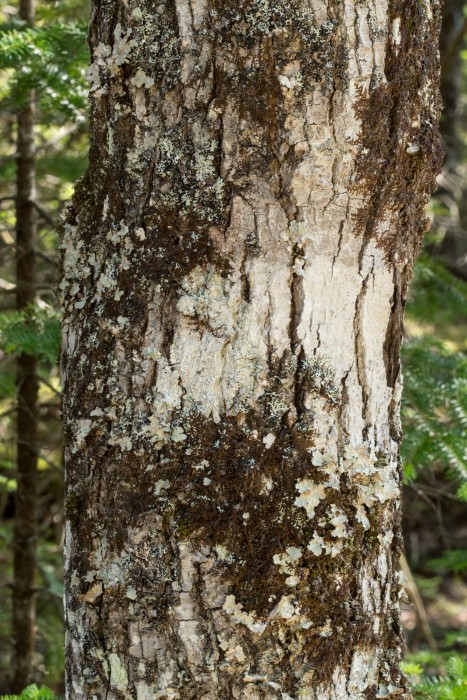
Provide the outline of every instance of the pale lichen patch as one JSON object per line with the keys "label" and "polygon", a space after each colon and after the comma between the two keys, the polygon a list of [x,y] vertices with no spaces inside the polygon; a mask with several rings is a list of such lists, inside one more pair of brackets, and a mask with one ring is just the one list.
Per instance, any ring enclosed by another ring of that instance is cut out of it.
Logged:
{"label": "pale lichen patch", "polygon": [[75,452],[81,446],[83,445],[85,441],[93,426],[92,420],[88,419],[81,419],[76,422],[75,434],[74,439],[74,444],[72,448]]}
{"label": "pale lichen patch", "polygon": [[276,605],[273,609],[269,615],[269,619],[274,620],[272,619],[279,618],[289,620],[296,614],[296,608],[292,599],[291,596],[283,596]]}
{"label": "pale lichen patch", "polygon": [[158,496],[164,491],[170,488],[170,482],[167,480],[162,479],[157,481],[154,488],[154,492],[156,496]]}
{"label": "pale lichen patch", "polygon": [[88,590],[86,594],[81,597],[85,602],[91,604],[95,603],[98,598],[102,595],[103,589],[102,582],[97,582]]}
{"label": "pale lichen patch", "polygon": [[296,482],[296,488],[300,495],[296,497],[294,502],[297,507],[303,507],[307,514],[308,518],[313,519],[315,514],[315,509],[326,496],[325,487],[321,484],[317,484],[309,479],[304,479]]}
{"label": "pale lichen patch", "polygon": [[251,631],[257,634],[262,634],[266,628],[266,624],[259,621],[256,618],[255,612],[248,613],[243,610],[243,605],[236,602],[235,596],[229,594],[224,601],[223,609],[231,618],[235,624],[243,624]]}
{"label": "pale lichen patch", "polygon": [[134,86],[138,88],[142,87],[149,88],[153,86],[155,81],[152,77],[146,75],[142,69],[138,69],[135,74],[131,81]]}
{"label": "pale lichen patch", "polygon": [[268,449],[275,443],[276,437],[273,433],[269,433],[263,438],[263,442],[267,450]]}
{"label": "pale lichen patch", "polygon": [[120,691],[126,693],[128,692],[128,677],[127,672],[119,656],[115,653],[109,653],[108,659],[110,666],[110,685]]}
{"label": "pale lichen patch", "polygon": [[176,426],[173,430],[171,434],[171,440],[176,443],[185,441],[187,439],[187,435],[184,432],[182,427],[180,426]]}
{"label": "pale lichen patch", "polygon": [[322,552],[326,550],[326,546],[322,537],[315,532],[312,539],[307,546],[307,549],[317,556],[321,556]]}

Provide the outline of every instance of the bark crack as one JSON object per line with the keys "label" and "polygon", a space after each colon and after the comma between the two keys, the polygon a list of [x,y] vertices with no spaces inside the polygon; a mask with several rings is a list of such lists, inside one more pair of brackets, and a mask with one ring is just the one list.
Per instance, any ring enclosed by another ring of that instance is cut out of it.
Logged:
{"label": "bark crack", "polygon": [[361,289],[356,299],[353,327],[354,331],[355,354],[356,362],[357,376],[361,391],[363,407],[362,413],[365,423],[362,434],[364,440],[368,439],[368,434],[371,424],[369,413],[369,401],[371,390],[367,380],[366,371],[366,351],[365,340],[363,332],[363,322],[362,318],[364,309],[364,305],[370,274],[369,272],[363,280]]}

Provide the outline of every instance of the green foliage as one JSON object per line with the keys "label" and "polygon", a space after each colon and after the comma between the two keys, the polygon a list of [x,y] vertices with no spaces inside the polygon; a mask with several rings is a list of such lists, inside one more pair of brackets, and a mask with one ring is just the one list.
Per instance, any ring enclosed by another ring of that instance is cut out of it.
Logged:
{"label": "green foliage", "polygon": [[[40,685],[44,675],[49,686],[59,689],[63,687],[62,534],[63,522],[62,495],[63,491],[62,448],[59,418],[59,384],[56,364],[60,341],[58,314],[45,306],[55,306],[54,289],[59,238],[53,228],[64,202],[71,196],[73,183],[82,175],[86,167],[88,143],[86,124],[87,112],[87,86],[85,78],[89,55],[86,39],[89,0],[38,0],[34,28],[18,20],[19,1],[0,0],[0,278],[14,284],[16,164],[15,154],[17,137],[16,116],[34,88],[36,97],[35,126],[37,202],[46,214],[37,213],[36,263],[37,269],[38,305],[21,315],[13,309],[14,297],[11,291],[2,292],[0,321],[0,513],[8,513],[0,522],[0,588],[5,592],[0,603],[0,686],[6,689],[10,670],[12,633],[10,589],[13,563],[12,535],[13,528],[16,452],[16,385],[15,356],[25,351],[38,357],[40,382],[39,395],[39,534],[37,542],[36,611],[37,630],[34,680]],[[21,698],[53,697],[49,690],[32,688],[24,692]]]}
{"label": "green foliage", "polygon": [[51,309],[43,309],[34,307],[26,312],[12,312],[0,314],[0,349],[7,354],[17,354],[22,352],[39,357],[52,365],[56,363],[60,345],[60,323],[58,311]]}
{"label": "green foliage", "polygon": [[464,483],[458,488],[457,493],[458,498],[462,500],[467,502],[467,483]]}
{"label": "green foliage", "polygon": [[85,69],[88,57],[85,26],[75,23],[56,22],[43,27],[30,28],[18,21],[0,25],[0,70],[9,71],[8,91],[3,100],[4,106],[12,107],[16,110],[25,102],[31,89],[37,90],[42,111],[46,113],[62,114],[67,118],[80,119],[86,107]]}
{"label": "green foliage", "polygon": [[401,664],[402,669],[407,676],[414,678],[420,677],[423,673],[423,668],[420,663],[410,661],[406,661]]}
{"label": "green foliage", "polygon": [[6,368],[2,368],[0,372],[0,400],[7,398],[10,399],[14,397],[16,393],[15,375],[12,366],[7,366]]}
{"label": "green foliage", "polygon": [[419,471],[439,465],[449,471],[451,477],[456,478],[463,484],[467,484],[467,358],[463,353],[450,351],[438,341],[426,336],[408,341],[403,348],[404,378],[404,390],[402,407],[405,435],[402,445],[403,458],[406,465],[406,479],[413,480]]}
{"label": "green foliage", "polygon": [[407,311],[408,320],[413,319],[430,330],[405,342],[402,353],[404,376],[404,389],[402,401],[402,415],[404,430],[402,449],[406,481],[409,482],[430,471],[454,480],[457,485],[457,496],[467,501],[467,355],[461,351],[452,350],[448,344],[431,336],[433,330],[442,337],[446,324],[467,320],[467,284],[456,277],[439,262],[424,254],[417,263]]}
{"label": "green foliage", "polygon": [[459,648],[460,647],[465,647],[467,651],[467,629],[458,629],[448,632],[446,635],[444,641],[447,646]]}
{"label": "green foliage", "polygon": [[466,700],[467,696],[467,662],[458,655],[449,657],[445,665],[443,674],[430,677],[423,672],[423,668],[420,664],[410,660],[404,663],[402,667],[409,677],[414,695],[417,700]]}
{"label": "green foliage", "polygon": [[3,491],[12,492],[16,491],[17,486],[17,482],[15,479],[11,479],[4,475],[0,474],[0,491]]}
{"label": "green foliage", "polygon": [[[404,344],[402,351],[404,386],[402,398],[402,417],[404,436],[401,447],[406,483],[412,483],[419,502],[413,521],[406,515],[406,523],[418,522],[422,531],[432,532],[429,552],[418,562],[423,574],[415,575],[417,585],[424,599],[437,606],[441,583],[452,576],[461,577],[467,575],[467,552],[457,540],[455,531],[452,547],[443,532],[441,523],[450,521],[451,513],[455,510],[457,518],[462,519],[462,501],[467,501],[467,363],[462,326],[467,329],[467,284],[456,277],[439,262],[423,254],[416,266],[407,309],[408,326],[414,333]],[[416,697],[443,700],[463,697],[467,700],[467,689],[450,677],[444,680],[428,681],[417,687]],[[406,669],[409,675],[421,676],[420,669]],[[436,500],[436,505],[431,509],[429,504]]]}
{"label": "green foliage", "polygon": [[448,323],[458,324],[462,320],[467,321],[467,283],[453,275],[442,263],[426,253],[422,253],[415,267],[407,313],[408,317],[429,324],[440,324],[444,325]]}
{"label": "green foliage", "polygon": [[20,695],[12,695],[0,696],[0,700],[55,700],[56,696],[53,691],[48,688],[44,686],[38,687],[36,684],[28,686],[26,689],[24,689]]}
{"label": "green foliage", "polygon": [[427,562],[427,567],[431,570],[437,573],[442,573],[448,571],[448,572],[457,573],[467,572],[467,549],[453,549],[451,550],[443,551],[441,556]]}

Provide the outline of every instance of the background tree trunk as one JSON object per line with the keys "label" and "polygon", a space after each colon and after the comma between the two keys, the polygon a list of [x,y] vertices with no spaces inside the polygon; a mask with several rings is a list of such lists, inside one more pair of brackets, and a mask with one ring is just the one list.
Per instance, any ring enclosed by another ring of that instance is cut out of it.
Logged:
{"label": "background tree trunk", "polygon": [[440,127],[448,156],[456,160],[455,151],[461,147],[461,140],[459,134],[460,101],[459,97],[461,78],[461,53],[467,28],[467,22],[464,18],[464,12],[465,4],[464,0],[448,0],[443,4],[442,13],[442,22],[440,34],[440,46],[441,58],[440,88],[443,105],[443,112]]}
{"label": "background tree trunk", "polygon": [[467,19],[464,15],[466,3],[462,0],[447,0],[442,6],[442,24],[440,36],[440,49],[442,58],[440,87],[443,107],[440,129],[446,156],[441,177],[437,198],[450,214],[435,217],[435,226],[445,235],[438,246],[433,246],[435,254],[439,255],[451,271],[461,278],[467,279],[467,210],[465,186],[465,176],[462,170],[463,154],[463,144],[461,134],[465,120],[465,109],[460,98],[460,91],[462,76],[462,61],[461,54],[465,44],[465,37],[467,30]]}
{"label": "background tree trunk", "polygon": [[[17,358],[17,490],[15,496],[13,607],[14,648],[12,662],[13,677],[11,690],[15,693],[21,692],[32,680],[35,639],[35,595],[34,588],[37,529],[36,507],[37,503],[37,400],[38,392],[37,357],[23,352]],[[34,200],[36,195],[34,126],[35,96],[32,90],[17,117],[17,177],[16,200],[16,261],[17,309],[24,312],[36,300],[36,265],[34,248],[36,233],[36,226]],[[20,0],[19,17],[31,26],[34,22],[35,0]]]}
{"label": "background tree trunk", "polygon": [[63,224],[63,301],[65,313],[62,365],[67,473],[66,591],[68,690],[69,698],[324,699],[404,697],[406,685],[400,672],[399,577],[399,356],[406,285],[426,227],[424,207],[440,162],[438,139],[438,4],[409,0],[380,3],[262,0],[162,0],[158,2],[94,3],[90,28],[92,117],[90,168],[78,187]]}

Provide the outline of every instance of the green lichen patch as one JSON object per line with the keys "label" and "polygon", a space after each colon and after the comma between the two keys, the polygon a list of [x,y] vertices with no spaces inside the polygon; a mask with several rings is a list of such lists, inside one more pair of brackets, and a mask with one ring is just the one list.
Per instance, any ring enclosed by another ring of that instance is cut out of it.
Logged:
{"label": "green lichen patch", "polygon": [[[368,200],[357,217],[358,229],[369,238],[375,238],[387,254],[388,259],[412,262],[418,251],[426,229],[425,204],[435,185],[435,177],[439,172],[442,161],[438,130],[440,103],[434,87],[438,82],[439,65],[437,49],[441,6],[435,2],[393,0],[390,4],[384,77],[376,70],[368,92],[361,92],[355,111],[362,124],[360,141],[361,149],[356,168],[356,189],[365,194],[369,192]],[[389,229],[378,230],[381,224],[388,221],[388,213],[392,218]]]}

